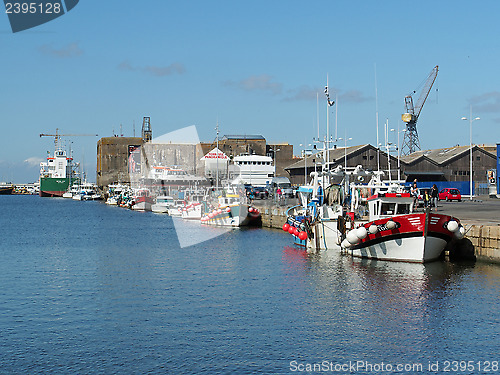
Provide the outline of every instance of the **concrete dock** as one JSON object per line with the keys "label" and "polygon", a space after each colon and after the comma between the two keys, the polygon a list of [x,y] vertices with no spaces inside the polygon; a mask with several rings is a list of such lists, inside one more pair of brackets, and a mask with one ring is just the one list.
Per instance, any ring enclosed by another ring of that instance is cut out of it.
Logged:
{"label": "concrete dock", "polygon": [[[459,219],[466,230],[466,235],[464,239],[452,241],[447,247],[446,252],[450,259],[466,259],[490,262],[500,264],[500,199],[483,196],[474,197],[472,201],[468,199],[457,202],[439,202],[437,212],[454,216]],[[281,205],[277,205],[271,200],[256,200],[253,204],[261,210],[262,218],[262,224],[264,227],[281,229],[286,220],[286,212],[288,208],[296,204],[296,200],[289,200]]]}

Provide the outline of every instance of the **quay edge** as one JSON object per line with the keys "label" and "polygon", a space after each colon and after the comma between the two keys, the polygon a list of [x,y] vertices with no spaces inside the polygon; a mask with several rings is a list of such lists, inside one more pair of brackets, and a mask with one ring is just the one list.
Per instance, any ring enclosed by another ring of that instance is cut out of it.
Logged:
{"label": "quay edge", "polygon": [[[500,264],[500,223],[497,225],[468,224],[466,220],[462,220],[462,224],[466,227],[467,231],[466,236],[461,240],[452,240],[445,249],[445,253],[450,261],[467,260],[487,262]],[[268,228],[281,229],[286,220],[286,212],[289,206],[273,206],[259,207],[262,218],[262,226]]]}
{"label": "quay edge", "polygon": [[452,241],[444,251],[448,251],[449,259],[453,261],[456,260],[475,260],[484,262],[500,264],[500,225],[482,225],[476,224],[468,225],[463,220],[462,222],[465,226],[467,231],[466,235],[462,240]]}

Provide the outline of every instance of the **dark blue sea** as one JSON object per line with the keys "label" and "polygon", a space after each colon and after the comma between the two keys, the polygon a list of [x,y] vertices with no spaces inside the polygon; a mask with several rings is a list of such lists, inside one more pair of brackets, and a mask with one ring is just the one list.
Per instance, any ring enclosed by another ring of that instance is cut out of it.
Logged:
{"label": "dark blue sea", "polygon": [[[365,261],[331,252],[311,256],[291,245],[291,238],[282,231],[265,229],[233,230],[197,245],[181,248],[171,218],[153,213],[142,213],[105,205],[100,202],[81,202],[59,198],[42,198],[35,196],[0,196],[0,374],[279,374],[314,373],[500,373],[500,266],[481,263],[455,263],[437,262],[426,265]],[[182,233],[196,239],[200,234],[193,224]]]}

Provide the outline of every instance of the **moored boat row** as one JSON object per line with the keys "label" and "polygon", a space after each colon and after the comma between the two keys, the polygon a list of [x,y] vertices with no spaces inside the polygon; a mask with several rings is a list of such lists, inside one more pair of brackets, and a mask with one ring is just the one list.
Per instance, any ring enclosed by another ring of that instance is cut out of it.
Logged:
{"label": "moored boat row", "polygon": [[[293,236],[295,244],[306,247],[309,251],[332,250],[344,252],[353,256],[373,259],[424,263],[438,259],[448,242],[455,238],[460,239],[464,237],[465,231],[458,218],[433,212],[428,209],[418,213],[414,212],[414,199],[401,184],[380,180],[380,174],[373,176],[368,184],[350,183],[350,210],[346,210],[349,205],[323,201],[320,177],[327,177],[313,172],[310,185],[299,188],[302,205],[289,208],[287,221],[282,228]],[[368,217],[359,215],[361,205],[367,209]],[[365,197],[359,194],[362,188],[370,193]],[[346,171],[344,179],[349,175]]]}

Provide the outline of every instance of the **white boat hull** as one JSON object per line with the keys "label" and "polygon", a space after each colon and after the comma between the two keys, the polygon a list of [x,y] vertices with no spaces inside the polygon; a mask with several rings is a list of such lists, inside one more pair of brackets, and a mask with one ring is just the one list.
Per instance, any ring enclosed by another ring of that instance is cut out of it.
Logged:
{"label": "white boat hull", "polygon": [[340,233],[337,228],[337,220],[322,220],[311,226],[311,229],[315,237],[307,239],[307,248],[309,251],[320,250],[336,249],[336,250],[340,249]]}
{"label": "white boat hull", "polygon": [[347,233],[346,238],[342,243],[345,252],[357,257],[382,260],[412,262],[422,263],[437,260],[449,241],[453,238],[461,238],[465,232],[464,228],[460,226],[459,220],[448,215],[429,213],[417,213],[390,217],[369,222]]}
{"label": "white boat hull", "polygon": [[142,201],[144,202],[139,202],[134,204],[132,207],[133,210],[144,211],[151,211],[152,204],[150,202],[146,202]]}
{"label": "white boat hull", "polygon": [[366,247],[350,249],[346,251],[353,256],[372,259],[423,263],[438,259],[447,243],[445,239],[429,236],[417,235],[415,237],[399,238],[388,240]]}
{"label": "white boat hull", "polygon": [[182,218],[188,220],[200,220],[202,216],[202,204],[198,204],[196,205],[189,205],[185,207],[182,211]]}
{"label": "white boat hull", "polygon": [[294,240],[294,244],[305,247],[308,252],[312,252],[322,250],[341,250],[341,234],[337,227],[338,225],[337,220],[333,219],[332,220],[322,219],[311,225],[310,229],[313,235],[312,239],[309,237],[305,240],[300,240],[297,235],[293,235]]}
{"label": "white boat hull", "polygon": [[183,219],[190,220],[200,220],[202,216],[201,211],[202,210],[195,210],[193,211],[183,211],[181,216]]}
{"label": "white boat hull", "polygon": [[158,204],[153,204],[151,207],[152,212],[159,213],[164,213],[168,214],[169,210],[169,207],[164,205]]}
{"label": "white boat hull", "polygon": [[244,204],[239,205],[233,206],[230,207],[230,211],[222,210],[222,212],[215,215],[207,220],[202,220],[202,223],[217,226],[237,227],[250,225],[260,219],[260,212],[249,212],[249,206]]}
{"label": "white boat hull", "polygon": [[117,199],[114,197],[110,197],[104,202],[108,205],[117,205]]}

